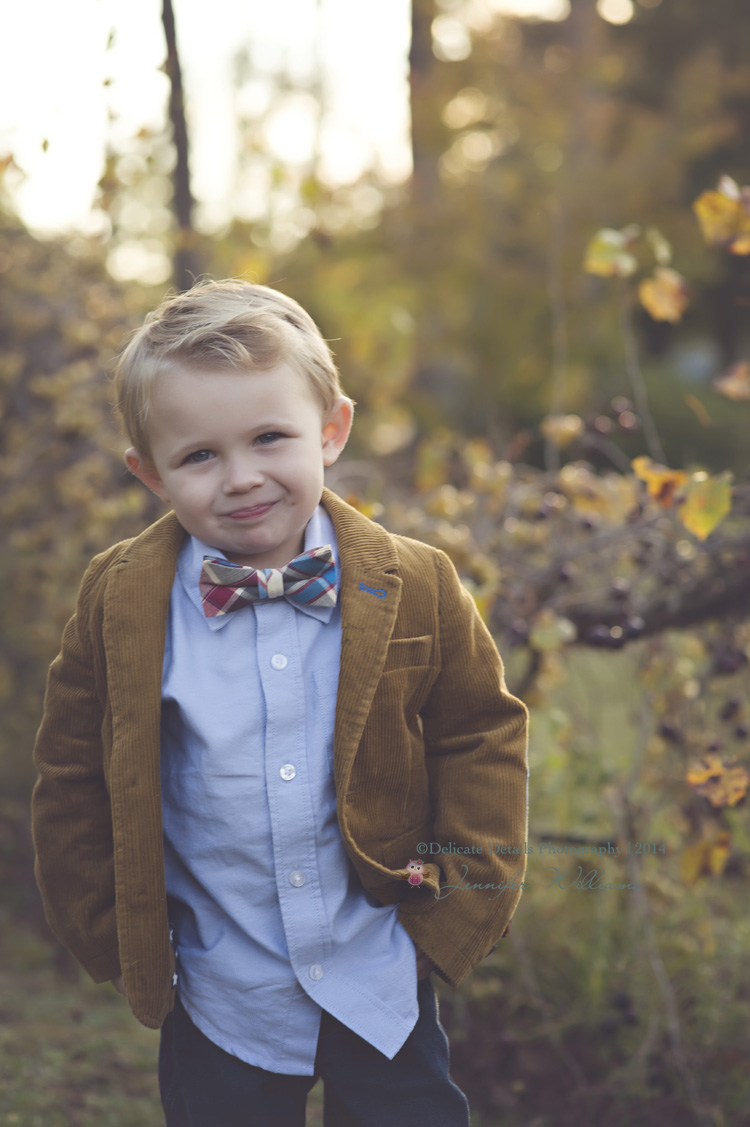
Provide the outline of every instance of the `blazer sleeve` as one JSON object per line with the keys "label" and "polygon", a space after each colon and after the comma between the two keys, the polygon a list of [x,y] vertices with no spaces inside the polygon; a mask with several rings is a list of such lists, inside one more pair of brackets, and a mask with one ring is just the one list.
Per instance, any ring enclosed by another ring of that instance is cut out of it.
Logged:
{"label": "blazer sleeve", "polygon": [[526,861],[528,710],[525,704],[509,692],[505,683],[503,662],[469,592],[462,585],[453,564],[445,554],[438,551],[439,593],[438,630],[440,671],[421,713],[435,842],[463,850],[429,857],[443,868],[440,892],[429,910],[409,912],[409,904],[401,904],[401,918],[414,939],[434,961],[445,980],[457,986],[488,953],[507,928],[521,894]]}
{"label": "blazer sleeve", "polygon": [[36,854],[35,873],[48,923],[56,936],[98,983],[116,977],[120,972],[116,924],[114,868],[110,803],[104,772],[102,731],[106,711],[98,690],[95,666],[97,653],[94,635],[96,597],[110,553],[94,559],[82,581],[76,612],[65,628],[61,651],[49,669],[43,718],[33,753],[38,776],[32,798],[32,829]]}

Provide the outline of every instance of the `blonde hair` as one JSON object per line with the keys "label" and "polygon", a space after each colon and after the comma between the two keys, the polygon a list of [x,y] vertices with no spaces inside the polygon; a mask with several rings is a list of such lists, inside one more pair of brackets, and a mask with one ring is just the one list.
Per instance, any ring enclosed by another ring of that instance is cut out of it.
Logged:
{"label": "blonde hair", "polygon": [[307,380],[325,416],[343,393],[330,349],[310,315],[293,299],[270,287],[237,280],[199,282],[188,291],[168,296],[134,333],[118,358],[114,376],[115,404],[130,441],[141,455],[151,456],[147,425],[152,392],[158,376],[174,364],[244,370],[266,370],[286,361]]}

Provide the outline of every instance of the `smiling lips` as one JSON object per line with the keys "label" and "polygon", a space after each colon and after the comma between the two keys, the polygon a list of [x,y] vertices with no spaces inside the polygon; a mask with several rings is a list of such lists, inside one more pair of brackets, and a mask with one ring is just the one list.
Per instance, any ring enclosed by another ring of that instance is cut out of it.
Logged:
{"label": "smiling lips", "polygon": [[271,502],[266,504],[239,509],[231,512],[226,515],[233,519],[237,520],[257,518],[266,514],[273,506],[276,502]]}

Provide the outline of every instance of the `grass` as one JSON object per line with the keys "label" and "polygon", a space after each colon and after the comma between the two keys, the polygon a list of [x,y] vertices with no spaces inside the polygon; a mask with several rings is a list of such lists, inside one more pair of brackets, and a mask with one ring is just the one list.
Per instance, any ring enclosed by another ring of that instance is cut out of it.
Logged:
{"label": "grass", "polygon": [[5,917],[2,928],[0,987],[0,1124],[16,1124],[23,1127],[152,1127],[163,1122],[156,1078],[158,1035],[137,1024],[124,1001],[110,986],[96,986],[64,963],[67,973],[55,966],[55,949],[31,929]]}
{"label": "grass", "polygon": [[[7,910],[0,914],[0,1062],[0,1127],[159,1127],[164,1123],[157,1083],[158,1032],[145,1029],[133,1017],[125,1000],[109,985],[95,985],[42,936],[35,921],[25,921]],[[318,1084],[308,1099],[308,1127],[322,1125],[322,1088]]]}
{"label": "grass", "polygon": [[[607,901],[563,892],[557,905],[542,895],[530,897],[526,911],[514,924],[519,934],[514,946],[506,940],[459,992],[441,988],[441,1014],[451,1036],[455,1078],[470,1098],[473,1127],[630,1127],[693,1127],[698,1123],[682,1088],[663,1027],[649,1044],[651,1022],[664,1008],[649,967],[615,922],[590,911],[589,902],[602,912]],[[0,1127],[159,1127],[163,1124],[156,1075],[159,1035],[137,1024],[126,1003],[110,986],[96,986],[43,936],[37,920],[5,908],[0,921]],[[713,1127],[750,1127],[746,1020],[747,990],[743,979],[750,942],[750,927],[729,923],[733,890],[717,885],[718,898],[707,888],[659,922],[659,942],[680,1007],[684,1048]],[[322,1127],[322,1092],[319,1084],[309,1098],[307,1127]],[[695,925],[713,911],[719,914],[712,937]]]}

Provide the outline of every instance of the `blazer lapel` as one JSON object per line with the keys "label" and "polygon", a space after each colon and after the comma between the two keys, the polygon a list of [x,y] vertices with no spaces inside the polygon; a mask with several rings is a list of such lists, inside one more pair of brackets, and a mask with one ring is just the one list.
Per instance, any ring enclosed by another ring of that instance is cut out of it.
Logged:
{"label": "blazer lapel", "polygon": [[334,736],[334,768],[337,793],[345,797],[354,758],[383,669],[399,606],[402,582],[397,574],[398,558],[388,533],[325,488],[321,502],[330,514],[336,532],[341,569],[340,599],[341,603],[342,638]]}
{"label": "blazer lapel", "polygon": [[170,596],[179,549],[185,534],[172,512],[132,541],[112,570],[105,593],[103,635],[108,674],[108,698],[112,720],[112,745],[110,769],[110,791],[115,841],[115,861],[119,888],[129,888],[132,874],[153,872],[152,878],[138,893],[149,900],[152,910],[164,913],[164,872],[161,864],[162,832],[160,770],[160,729],[162,665]]}
{"label": "blazer lapel", "polygon": [[163,653],[170,596],[179,549],[185,533],[171,512],[131,543],[114,567],[108,583],[105,598],[103,633],[108,672],[108,693],[115,726],[121,724],[149,735],[149,746],[154,722],[157,726],[157,751]]}

